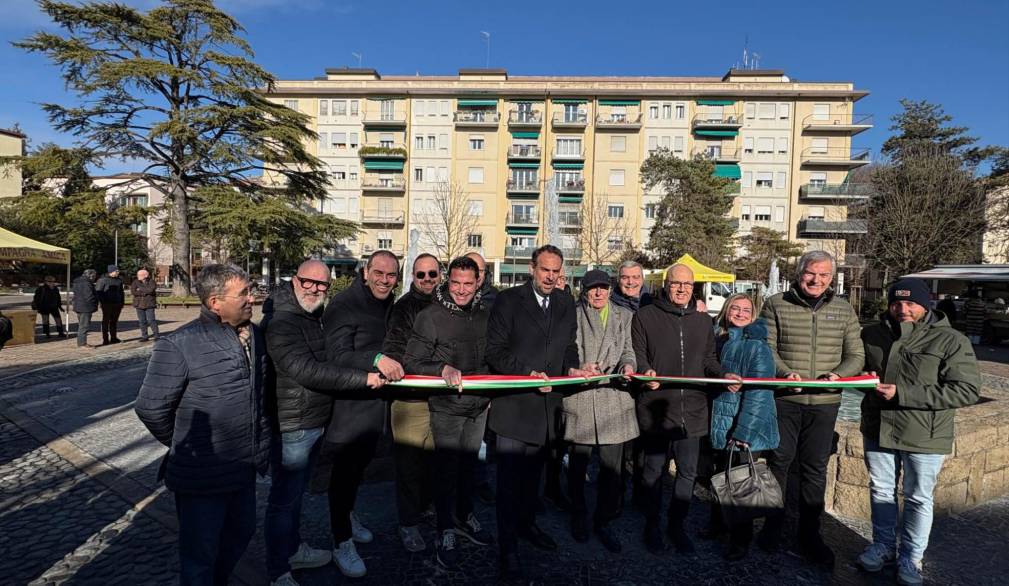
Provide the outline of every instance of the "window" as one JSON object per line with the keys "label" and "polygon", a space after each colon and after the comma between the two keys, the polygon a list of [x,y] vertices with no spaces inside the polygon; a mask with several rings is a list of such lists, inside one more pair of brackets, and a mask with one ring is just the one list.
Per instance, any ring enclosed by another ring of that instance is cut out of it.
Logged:
{"label": "window", "polygon": [[448,146],[448,134],[439,134],[438,139],[438,148],[441,150],[447,150]]}
{"label": "window", "polygon": [[773,186],[776,189],[784,189],[786,181],[786,172],[776,172],[774,181]]}
{"label": "window", "polygon": [[664,136],[660,137],[660,144],[662,148],[669,149],[671,144],[671,137],[669,136]]}
{"label": "window", "polygon": [[424,169],[419,167],[414,169],[414,180],[417,182],[424,182]]}
{"label": "window", "polygon": [[328,116],[328,107],[329,103],[328,100],[319,100],[319,116]]}
{"label": "window", "polygon": [[510,246],[517,248],[528,248],[530,249],[535,247],[535,237],[519,236],[511,236],[510,239]]}
{"label": "window", "polygon": [[757,154],[772,154],[774,151],[774,139],[767,137],[762,137],[757,139]]}
{"label": "window", "polygon": [[329,143],[328,142],[328,133],[322,131],[319,135],[319,148],[324,149],[328,148]]}
{"label": "window", "polygon": [[666,103],[662,105],[662,119],[672,119],[672,104]]}
{"label": "window", "polygon": [[298,100],[284,100],[284,105],[288,108],[293,110],[298,111]]}
{"label": "window", "polygon": [[580,156],[582,153],[582,143],[580,138],[557,138],[556,149],[557,155],[576,156]]}
{"label": "window", "polygon": [[394,137],[393,133],[381,133],[379,137],[379,145],[384,148],[393,148],[395,143],[394,142]]}
{"label": "window", "polygon": [[741,221],[749,221],[751,218],[751,205],[741,205]]}
{"label": "window", "polygon": [[723,116],[724,106],[714,106],[710,105],[706,107],[707,109],[706,120],[718,122],[723,120]]}
{"label": "window", "polygon": [[483,215],[483,200],[471,200],[468,204],[468,215],[473,216],[478,216],[478,217]]}
{"label": "window", "polygon": [[658,146],[658,136],[648,136],[648,148],[649,152],[657,150]]}
{"label": "window", "polygon": [[751,119],[755,118],[756,114],[756,104],[748,101],[745,105],[745,116],[747,119]]}
{"label": "window", "polygon": [[777,139],[777,150],[779,154],[787,154],[788,150],[788,138],[781,137]]}
{"label": "window", "polygon": [[778,115],[779,119],[788,119],[790,115],[790,103],[782,103],[778,105]]}
{"label": "window", "polygon": [[655,219],[656,215],[658,204],[654,203],[649,203],[644,206],[644,215],[646,219]]}
{"label": "window", "polygon": [[611,169],[609,175],[609,186],[623,186],[625,177],[625,171],[622,169]]}
{"label": "window", "polygon": [[828,153],[828,138],[813,138],[811,145],[811,154],[817,154],[824,155]]}
{"label": "window", "polygon": [[427,166],[425,170],[425,176],[428,182],[434,181],[435,175],[435,167],[431,166]]}
{"label": "window", "polygon": [[610,122],[625,122],[627,118],[626,110],[626,106],[612,106],[610,116]]}
{"label": "window", "polygon": [[813,109],[813,119],[818,121],[823,120],[829,120],[829,104],[821,103],[819,104],[814,104]]}
{"label": "window", "polygon": [[558,210],[559,226],[570,227],[580,227],[581,223],[578,210]]}
{"label": "window", "polygon": [[358,168],[356,167],[350,167],[349,172],[349,180],[353,181],[357,181],[358,179]]}
{"label": "window", "polygon": [[381,237],[377,239],[377,247],[380,249],[392,249],[392,241],[391,237]]}
{"label": "window", "polygon": [[807,218],[814,219],[823,220],[825,216],[825,211],[824,207],[820,206],[816,206],[808,208],[807,213]]}
{"label": "window", "polygon": [[757,205],[759,206],[755,206],[754,221],[770,221],[771,217],[771,206],[761,206]]}
{"label": "window", "polygon": [[616,237],[610,236],[607,241],[607,247],[609,251],[618,251],[623,249],[623,242],[620,237]]}
{"label": "window", "polygon": [[579,104],[564,104],[564,122],[580,122],[584,121],[586,115],[584,109],[581,108]]}
{"label": "window", "polygon": [[420,150],[424,150],[425,143],[424,142],[424,137],[420,135],[416,136],[415,137],[415,149]]}
{"label": "window", "polygon": [[482,184],[484,181],[484,169],[481,167],[470,167],[468,170],[468,182],[471,184]]}
{"label": "window", "polygon": [[415,116],[420,117],[425,114],[427,101],[423,100],[415,100]]}
{"label": "window", "polygon": [[609,204],[607,207],[607,212],[608,218],[613,219],[620,219],[624,217],[624,206],[621,204]]}
{"label": "window", "polygon": [[685,114],[686,106],[682,103],[678,103],[676,106],[676,119],[685,119]]}
{"label": "window", "polygon": [[345,149],[347,145],[347,135],[344,131],[339,133],[332,133],[331,138],[333,147],[339,149]]}
{"label": "window", "polygon": [[429,150],[435,150],[437,147],[437,139],[436,135],[428,135],[426,142],[426,148]]}
{"label": "window", "polygon": [[611,136],[610,143],[610,152],[626,152],[626,136]]}
{"label": "window", "polygon": [[442,117],[447,117],[449,114],[449,100],[441,100],[439,104],[439,112]]}
{"label": "window", "polygon": [[480,151],[484,150],[484,146],[485,144],[483,135],[470,135],[469,140],[469,146],[470,150]]}
{"label": "window", "polygon": [[[675,156],[682,158],[683,154],[684,146],[684,137],[680,136],[675,137],[673,152]],[[663,137],[666,144],[665,146],[668,146],[668,137]]]}
{"label": "window", "polygon": [[359,116],[359,100],[350,100],[350,116]]}
{"label": "window", "polygon": [[756,177],[756,188],[771,188],[773,181],[773,172],[757,172]]}
{"label": "window", "polygon": [[438,167],[438,182],[448,182],[448,171],[447,167]]}
{"label": "window", "polygon": [[785,212],[785,206],[775,206],[775,215],[774,220],[776,223],[780,223],[784,222]]}
{"label": "window", "polygon": [[752,187],[753,175],[752,171],[747,171],[743,173],[742,180],[742,187],[748,188]]}
{"label": "window", "polygon": [[754,141],[753,137],[745,137],[744,140],[744,154],[753,154],[754,150]]}
{"label": "window", "polygon": [[357,148],[359,145],[359,135],[357,132],[349,133],[349,144],[350,148]]}
{"label": "window", "polygon": [[482,248],[482,234],[469,234],[467,238],[467,246],[470,248]]}
{"label": "window", "polygon": [[814,172],[810,173],[809,180],[809,186],[816,186],[820,187],[825,186],[827,181],[826,176],[826,172]]}
{"label": "window", "polygon": [[649,119],[654,120],[658,119],[659,113],[659,105],[654,103],[649,106]]}
{"label": "window", "polygon": [[513,204],[511,207],[511,211],[512,221],[526,223],[531,223],[535,222],[535,206],[528,204]]}
{"label": "window", "polygon": [[346,180],[346,172],[345,167],[335,167],[333,171],[333,176],[335,180],[341,181]]}
{"label": "window", "polygon": [[556,171],[554,175],[556,184],[558,189],[574,188],[572,189],[584,188],[583,178],[581,171]]}
{"label": "window", "polygon": [[333,100],[333,114],[339,116],[347,114],[347,104],[346,100]]}
{"label": "window", "polygon": [[381,120],[395,120],[395,104],[393,100],[386,99],[384,100],[379,100],[380,108]]}
{"label": "window", "polygon": [[775,103],[758,103],[758,117],[761,119],[773,119],[775,116]]}
{"label": "window", "polygon": [[511,177],[512,181],[516,187],[529,188],[535,189],[538,182],[538,169],[512,169]]}

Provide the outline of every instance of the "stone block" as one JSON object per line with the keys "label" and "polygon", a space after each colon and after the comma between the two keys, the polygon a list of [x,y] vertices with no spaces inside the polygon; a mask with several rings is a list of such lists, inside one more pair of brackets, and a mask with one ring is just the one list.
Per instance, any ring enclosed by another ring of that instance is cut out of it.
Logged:
{"label": "stone block", "polygon": [[972,453],[986,449],[991,446],[997,445],[998,439],[998,430],[993,428],[974,423],[962,426],[955,432],[956,436],[954,444],[954,455],[959,456]]}
{"label": "stone block", "polygon": [[941,486],[937,487],[935,495],[935,508],[945,511],[950,511],[954,512],[962,510],[967,506],[967,482],[961,482],[954,484]]}
{"label": "stone block", "polygon": [[983,482],[985,463],[985,453],[980,451],[972,454],[968,457],[961,457],[956,459],[969,460],[968,480],[968,491],[967,500],[968,504],[977,504],[983,501]]}
{"label": "stone block", "polygon": [[985,454],[986,455],[985,464],[985,472],[991,472],[1009,467],[1009,446],[1002,446],[987,450]]}
{"label": "stone block", "polygon": [[861,459],[864,455],[864,447],[863,436],[859,432],[848,434],[845,444],[845,448],[844,455],[850,457]]}
{"label": "stone block", "polygon": [[944,462],[938,480],[938,485],[951,484],[967,481],[971,467],[971,458],[965,457],[947,457]]}
{"label": "stone block", "polygon": [[1009,492],[1009,470],[1005,469],[985,474],[983,478],[982,499],[986,501],[1001,497]]}
{"label": "stone block", "polygon": [[828,508],[832,506],[835,486],[838,481],[838,459],[842,456],[833,455],[828,460],[826,475],[825,493],[824,502]]}
{"label": "stone block", "polygon": [[846,484],[866,487],[868,490],[869,482],[869,477],[867,468],[863,459],[850,457],[838,457],[838,480]]}
{"label": "stone block", "polygon": [[867,520],[871,519],[870,497],[867,487],[853,485],[842,482],[837,482],[834,488],[833,509],[834,514],[846,517]]}
{"label": "stone block", "polygon": [[998,427],[999,441],[998,440],[999,445],[1009,445],[1009,414],[1006,414],[1005,418],[1001,420]]}

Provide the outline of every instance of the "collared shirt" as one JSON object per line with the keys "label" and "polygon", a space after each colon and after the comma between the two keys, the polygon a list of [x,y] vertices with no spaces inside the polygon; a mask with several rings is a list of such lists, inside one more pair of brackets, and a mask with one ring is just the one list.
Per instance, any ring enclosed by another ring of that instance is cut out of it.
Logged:
{"label": "collared shirt", "polygon": [[[544,310],[549,309],[549,296],[543,296],[533,287],[534,294],[537,302],[540,308]],[[546,305],[543,303],[546,302]]]}

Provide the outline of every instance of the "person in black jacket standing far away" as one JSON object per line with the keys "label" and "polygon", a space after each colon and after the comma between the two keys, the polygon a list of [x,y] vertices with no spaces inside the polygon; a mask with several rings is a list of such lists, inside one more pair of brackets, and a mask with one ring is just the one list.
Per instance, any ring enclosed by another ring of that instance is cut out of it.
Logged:
{"label": "person in black jacket standing far away", "polygon": [[[365,470],[373,457],[386,423],[387,402],[368,391],[334,399],[321,453],[332,463],[329,497],[330,518],[335,547],[334,558],[341,572],[347,577],[360,577],[366,575],[366,566],[356,551],[355,543],[369,543],[374,535],[357,520],[353,510],[357,492]],[[328,361],[337,366],[379,373],[388,381],[399,381],[404,375],[402,364],[381,352],[393,303],[393,292],[398,281],[400,268],[397,256],[386,250],[378,250],[368,258],[362,276],[347,289],[333,297],[323,316]]]}
{"label": "person in black jacket standing far away", "polygon": [[42,317],[44,337],[50,338],[50,316],[54,319],[56,327],[56,336],[61,337],[66,337],[61,314],[63,302],[58,286],[53,276],[46,276],[43,284],[36,289],[33,297],[32,306]]}
{"label": "person in black jacket standing far away", "polygon": [[435,290],[433,303],[419,313],[414,323],[413,333],[407,345],[404,364],[407,372],[442,377],[448,385],[459,389],[459,393],[432,395],[428,401],[435,448],[435,472],[436,484],[434,497],[438,520],[437,560],[443,567],[452,568],[458,563],[459,551],[456,545],[456,535],[463,537],[478,545],[489,545],[492,539],[473,513],[473,499],[476,463],[486,421],[489,398],[478,394],[462,394],[462,375],[486,374],[485,355],[487,312],[480,301],[478,287],[478,266],[471,258],[461,257],[449,264],[449,281]]}
{"label": "person in black jacket standing far away", "polygon": [[247,273],[234,265],[214,264],[202,269],[194,285],[202,304],[199,317],[156,343],[134,408],[138,417],[157,440],[170,448],[159,474],[176,497],[181,585],[225,585],[256,530],[256,474],[266,473],[271,431],[263,393],[266,370],[266,347],[259,328],[251,323],[253,298]]}
{"label": "person in black jacket standing far away", "polygon": [[87,344],[87,338],[93,313],[98,310],[98,299],[95,287],[97,276],[95,269],[85,269],[81,275],[72,282],[71,291],[73,295],[72,302],[72,307],[77,316],[78,323],[77,336],[77,347],[88,349],[93,347]]}
{"label": "person in black jacket standing far away", "polygon": [[99,302],[102,309],[102,331],[103,345],[116,344],[122,342],[118,337],[118,323],[125,301],[125,293],[124,284],[116,265],[108,265],[106,274],[99,278],[95,286]]}
{"label": "person in black jacket standing far away", "polygon": [[276,373],[276,402],[280,441],[274,442],[271,457],[272,480],[265,518],[265,535],[268,574],[272,584],[279,586],[297,586],[290,570],[317,567],[330,563],[331,551],[310,548],[300,537],[300,518],[303,494],[309,480],[318,445],[331,414],[332,396],[346,392],[380,388],[385,383],[378,373],[337,366],[327,360],[322,318],[329,282],[329,269],[320,260],[307,260],[300,265],[291,282],[281,284],[264,304],[262,325],[269,355]]}
{"label": "person in black jacket standing far away", "polygon": [[[694,385],[648,382],[637,401],[637,413],[644,456],[642,479],[645,496],[646,524],[643,537],[647,549],[656,556],[666,549],[659,526],[663,481],[669,467],[670,453],[676,464],[676,478],[668,515],[667,532],[679,553],[693,553],[694,547],[684,528],[697,474],[701,437],[708,433],[709,413],[706,391],[704,385]],[[710,317],[697,311],[693,298],[694,276],[690,267],[675,263],[667,270],[664,285],[667,295],[657,297],[652,304],[639,310],[632,319],[632,338],[638,370],[647,376],[668,376],[740,378],[733,374],[724,374],[717,360],[714,333]],[[740,386],[733,385],[727,388],[735,393]]]}
{"label": "person in black jacket standing far away", "polygon": [[547,382],[537,390],[511,393],[492,398],[489,425],[497,435],[497,518],[501,576],[506,579],[521,578],[522,571],[517,553],[517,539],[521,537],[540,549],[555,550],[556,542],[536,525],[535,516],[538,503],[538,492],[547,446],[558,436],[557,423],[560,414],[561,396],[550,391],[549,376],[585,376],[580,368],[576,337],[577,324],[573,297],[555,288],[563,263],[562,251],[553,245],[544,245],[533,252],[530,267],[531,280],[524,285],[501,291],[490,314],[487,332],[486,358],[491,371],[498,374],[542,377]]}

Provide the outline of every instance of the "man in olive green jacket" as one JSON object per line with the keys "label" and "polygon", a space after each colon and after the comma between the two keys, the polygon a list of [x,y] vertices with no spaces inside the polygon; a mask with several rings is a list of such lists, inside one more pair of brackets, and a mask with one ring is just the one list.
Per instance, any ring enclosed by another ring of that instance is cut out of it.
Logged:
{"label": "man in olive green jacket", "polygon": [[[920,279],[906,278],[893,284],[888,291],[889,308],[880,323],[866,328],[862,334],[866,355],[866,371],[879,374],[881,381],[875,391],[867,393],[862,402],[861,430],[864,437],[864,452],[870,480],[873,541],[858,558],[858,564],[871,573],[896,560],[898,581],[903,584],[921,584],[921,561],[928,542],[932,519],[933,492],[944,458],[952,450],[955,409],[976,403],[979,397],[980,375],[973,349],[966,337],[953,329],[944,313],[928,310],[930,298],[927,286]],[[898,556],[896,533],[898,512],[897,487],[902,469],[904,505]]]}
{"label": "man in olive green jacket", "polygon": [[[785,293],[773,296],[766,301],[761,314],[768,328],[768,343],[774,356],[778,377],[793,379],[835,379],[860,374],[864,363],[864,353],[860,338],[860,324],[853,308],[830,289],[836,270],[834,258],[828,252],[814,251],[801,256],[795,286]],[[776,393],[780,442],[769,458],[770,469],[786,494],[788,471],[794,460],[799,470],[799,503],[798,550],[808,561],[830,567],[834,561],[833,551],[823,542],[820,532],[820,520],[824,507],[827,465],[833,444],[834,429],[841,396],[837,389],[802,388],[798,385],[792,389],[782,389]],[[776,551],[780,542],[784,512],[768,517],[757,544],[767,551]]]}

